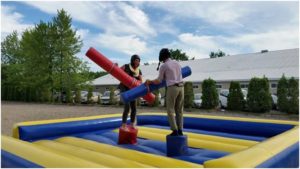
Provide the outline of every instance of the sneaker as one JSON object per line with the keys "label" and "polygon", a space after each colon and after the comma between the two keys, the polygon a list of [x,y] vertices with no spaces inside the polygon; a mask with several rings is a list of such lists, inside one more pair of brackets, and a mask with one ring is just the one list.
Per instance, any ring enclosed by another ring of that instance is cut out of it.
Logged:
{"label": "sneaker", "polygon": [[128,131],[129,130],[126,124],[122,124],[121,129],[125,131]]}
{"label": "sneaker", "polygon": [[182,136],[183,134],[182,130],[180,128],[178,131],[178,135]]}
{"label": "sneaker", "polygon": [[173,130],[171,134],[168,135],[170,136],[178,136],[178,131],[177,130]]}

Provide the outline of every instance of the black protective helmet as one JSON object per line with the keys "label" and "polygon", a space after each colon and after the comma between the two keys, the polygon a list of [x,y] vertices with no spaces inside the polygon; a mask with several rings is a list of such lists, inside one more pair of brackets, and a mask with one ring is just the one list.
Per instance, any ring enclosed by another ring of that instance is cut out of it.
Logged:
{"label": "black protective helmet", "polygon": [[159,54],[159,61],[157,69],[157,72],[159,70],[160,62],[162,62],[171,57],[169,56],[171,55],[169,50],[167,48],[163,48],[163,50],[162,48]]}
{"label": "black protective helmet", "polygon": [[162,48],[159,54],[159,62],[161,62],[169,58],[170,58],[170,52],[167,48],[163,48],[163,50]]}
{"label": "black protective helmet", "polygon": [[134,62],[137,58],[139,61],[141,60],[139,56],[136,54],[134,55],[132,55],[131,58],[130,62],[131,66],[134,66]]}

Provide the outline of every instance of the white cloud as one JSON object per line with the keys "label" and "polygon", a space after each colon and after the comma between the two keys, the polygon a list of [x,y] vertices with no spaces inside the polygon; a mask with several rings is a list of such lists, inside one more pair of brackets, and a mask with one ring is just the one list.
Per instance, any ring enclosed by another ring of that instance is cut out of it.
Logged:
{"label": "white cloud", "polygon": [[136,7],[135,7],[128,5],[124,4],[120,6],[124,13],[127,17],[133,24],[134,25],[140,28],[141,31],[145,32],[145,34],[154,35],[155,33],[154,29],[150,27],[149,26],[149,20],[146,14],[142,11]]}
{"label": "white cloud", "polygon": [[[36,2],[24,1],[24,3],[52,15],[56,15],[58,9],[64,8],[71,16],[73,20],[81,22],[78,28],[77,35],[80,35],[84,43],[82,50],[78,57],[89,62],[93,70],[100,68],[84,56],[89,47],[93,46],[98,49],[105,52],[115,61],[121,63],[127,63],[130,55],[137,53],[141,55],[143,62],[152,62],[157,60],[159,50],[163,47],[175,49],[180,49],[188,55],[192,57],[201,58],[207,58],[210,52],[220,49],[226,53],[231,55],[249,52],[258,52],[263,49],[274,50],[291,48],[295,48],[299,46],[299,2],[200,2],[195,1],[183,2],[174,1],[160,2],[103,2],[95,1],[57,2],[59,1]],[[11,31],[15,29],[19,30],[23,30],[29,26],[23,22],[23,16],[19,13],[14,12],[14,9],[1,5],[2,33]],[[93,25],[92,29],[89,25]]]}
{"label": "white cloud", "polygon": [[[91,33],[89,30],[85,29],[80,29],[77,31],[77,35],[80,35],[83,40],[84,44],[84,45],[81,51],[77,56],[84,61],[88,62],[89,67],[91,67],[91,70],[96,71],[100,69],[101,71],[101,68],[85,56],[85,54],[90,47],[93,47],[97,49],[102,53],[105,55],[107,53],[103,53],[103,51],[110,51],[109,53],[110,55],[105,56],[107,57],[114,62],[116,62],[120,64],[124,64],[128,62],[128,57],[129,57],[134,54],[138,54],[141,56],[149,52],[149,48],[147,47],[147,43],[136,36],[132,35],[122,36],[118,36],[110,34],[103,34],[97,33],[99,34]],[[112,54],[116,54],[117,55],[112,55]]]}
{"label": "white cloud", "polygon": [[59,1],[51,2],[35,2],[27,1],[23,3],[37,8],[42,11],[51,14],[56,14],[58,9],[64,9],[71,15],[73,19],[85,23],[87,23],[101,29],[108,33],[117,35],[132,34],[137,35],[143,37],[155,36],[156,34],[155,30],[150,26],[148,16],[141,10],[135,7],[130,6],[124,2],[102,2],[98,1],[82,2],[76,1],[78,2],[57,2]]}
{"label": "white cloud", "polygon": [[99,45],[104,47],[110,49],[117,51],[122,52],[126,54],[131,55],[134,53],[142,54],[146,52],[147,50],[146,43],[136,36],[131,35],[127,36],[116,36],[108,34],[102,34],[98,36],[97,41]]}
{"label": "white cloud", "polygon": [[293,29],[289,30],[271,30],[267,32],[252,34],[246,34],[239,36],[238,36],[231,38],[227,38],[226,40],[228,44],[229,42],[232,46],[237,45],[248,47],[252,49],[254,51],[259,51],[263,49],[274,50],[286,49],[291,48],[297,48],[299,45],[299,30],[297,29]]}
{"label": "white cloud", "polygon": [[135,53],[140,54],[144,54],[148,52],[148,47],[146,41],[144,41],[138,37],[134,35],[118,36],[112,34],[96,33],[98,34],[92,33],[86,29],[80,29],[76,31],[78,36],[79,34],[82,40],[83,38],[84,46],[83,48],[93,47],[91,46],[96,46],[100,48],[109,50],[123,54],[130,55],[134,54]]}
{"label": "white cloud", "polygon": [[212,27],[215,29],[223,31],[225,30],[229,33],[233,32],[250,31],[254,32],[265,31],[286,25],[294,26],[298,26],[299,22],[299,2],[296,1],[292,2],[258,2],[260,1],[254,2],[239,1],[231,2],[218,2],[190,1],[188,2],[169,1],[165,2],[155,2],[135,3],[136,5],[148,7],[168,12],[159,19],[166,17],[172,17],[173,21],[179,20],[184,21],[189,19],[200,27],[204,25]]}
{"label": "white cloud", "polygon": [[5,38],[7,35],[11,33],[15,30],[19,33],[22,33],[26,29],[31,27],[34,25],[23,23],[23,15],[15,11],[14,7],[10,6],[1,5],[1,38]]}
{"label": "white cloud", "polygon": [[198,58],[196,59],[204,58],[208,58],[211,51],[216,51],[219,49],[230,55],[241,54],[245,53],[245,48],[249,51],[258,52],[264,49],[273,50],[277,50],[294,48],[298,48],[299,44],[299,33],[298,29],[292,29],[288,30],[271,30],[267,32],[259,33],[255,33],[243,34],[231,36],[207,36],[195,35],[190,33],[186,33],[178,35],[178,40],[164,46],[166,47],[176,49],[180,49],[188,55],[188,56]]}
{"label": "white cloud", "polygon": [[[216,37],[212,36],[194,36],[193,34],[189,33],[183,33],[185,34],[180,34],[178,38],[179,38],[180,42],[184,43],[185,44],[189,44],[189,46],[204,48],[205,47],[207,49],[214,49],[219,47],[217,43],[218,42],[215,42]],[[203,45],[204,44],[206,45]]]}
{"label": "white cloud", "polygon": [[187,18],[201,18],[210,23],[230,23],[234,22],[241,17],[245,11],[246,13],[246,9],[237,8],[236,2],[205,2],[197,1],[199,2],[193,1],[193,2],[189,1],[191,2],[154,2],[143,4],[152,7],[158,8],[168,12],[174,15],[174,17]]}

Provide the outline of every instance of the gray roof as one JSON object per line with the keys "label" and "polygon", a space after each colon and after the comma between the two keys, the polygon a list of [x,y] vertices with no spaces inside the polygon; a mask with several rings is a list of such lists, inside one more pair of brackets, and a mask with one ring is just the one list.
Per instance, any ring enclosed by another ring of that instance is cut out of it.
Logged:
{"label": "gray roof", "polygon": [[[294,77],[299,79],[299,48],[294,49],[290,49],[274,51],[271,51],[263,53],[239,54],[239,55],[226,56],[218,58],[211,58],[182,61],[180,62],[181,66],[189,66],[192,70],[192,75],[184,79],[184,81],[202,82],[204,79],[211,78],[218,82],[235,80],[236,81],[247,81],[253,77],[263,77],[264,75],[270,80],[277,80],[281,78],[282,74],[285,74],[286,77]],[[150,65],[141,65],[140,67],[143,74],[143,79],[155,79],[158,75],[158,70],[156,72],[157,64]],[[114,85],[119,84],[119,81],[110,75],[106,75],[98,78],[92,81],[92,85]]]}

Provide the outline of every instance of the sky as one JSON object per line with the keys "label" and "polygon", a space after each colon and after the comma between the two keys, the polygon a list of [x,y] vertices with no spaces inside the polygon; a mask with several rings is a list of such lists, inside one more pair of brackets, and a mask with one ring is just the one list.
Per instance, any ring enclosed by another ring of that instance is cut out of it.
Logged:
{"label": "sky", "polygon": [[62,1],[16,1],[1,1],[1,41],[9,34],[16,30],[20,36],[25,29],[31,29],[41,21],[47,22],[52,20],[56,15],[58,9],[64,9],[72,18],[72,27],[77,33],[83,41],[83,46],[80,53],[75,56],[87,62],[92,71],[102,71],[102,69],[91,61],[85,55],[86,51],[92,46],[111,60],[121,65],[129,63],[130,57],[134,54],[138,54],[141,58],[141,63],[158,63],[158,54],[161,48],[178,49],[185,53],[191,58],[199,59],[208,58],[211,51],[216,51],[221,50],[229,55],[253,53],[266,49],[270,51],[295,48],[299,47],[299,1],[291,1],[287,2],[283,1],[251,1],[233,1],[227,2],[223,1],[219,2],[213,1],[192,1],[188,2],[178,1]]}

